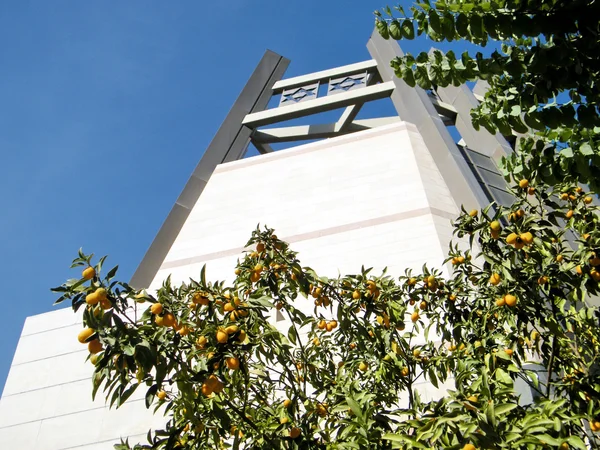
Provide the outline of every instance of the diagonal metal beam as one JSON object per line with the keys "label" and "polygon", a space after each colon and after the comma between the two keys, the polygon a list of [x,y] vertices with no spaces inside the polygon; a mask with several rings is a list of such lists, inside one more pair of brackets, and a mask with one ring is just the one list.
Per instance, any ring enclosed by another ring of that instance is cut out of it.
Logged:
{"label": "diagonal metal beam", "polygon": [[376,61],[372,60],[362,62],[343,66],[331,69],[278,81],[273,87],[273,90],[275,94],[279,93],[285,89],[304,86],[311,83],[329,81],[329,79],[362,72],[366,70],[375,70],[377,66]]}
{"label": "diagonal metal beam", "polygon": [[356,117],[363,105],[363,103],[357,103],[346,108],[338,120],[336,124],[336,131],[341,132],[347,130],[350,125]]}
{"label": "diagonal metal beam", "polygon": [[240,123],[248,113],[264,110],[272,95],[272,87],[283,75],[290,61],[274,52],[267,50],[203,155],[191,176],[132,277],[129,284],[136,288],[147,288],[155,277],[183,225],[217,165],[242,158],[250,141],[251,130]]}
{"label": "diagonal metal beam", "polygon": [[394,92],[395,84],[391,81],[343,93],[337,95],[324,97],[293,105],[281,107],[249,114],[243,119],[242,124],[251,128],[268,125],[336,109],[348,106],[357,103],[362,103],[388,97]]}
{"label": "diagonal metal beam", "polygon": [[263,154],[272,153],[273,151],[272,147],[267,143],[263,142],[258,142],[253,139],[252,138],[252,143],[256,148],[260,154]]}

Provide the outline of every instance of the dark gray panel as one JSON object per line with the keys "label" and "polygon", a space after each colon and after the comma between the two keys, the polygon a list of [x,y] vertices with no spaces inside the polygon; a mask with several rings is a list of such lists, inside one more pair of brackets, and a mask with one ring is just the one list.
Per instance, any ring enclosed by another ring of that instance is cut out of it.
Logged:
{"label": "dark gray panel", "polygon": [[503,177],[499,175],[496,171],[493,172],[482,168],[478,168],[481,177],[485,183],[491,186],[501,189],[506,189],[506,183]]}
{"label": "dark gray panel", "polygon": [[132,277],[130,283],[134,288],[146,288],[151,283],[189,214],[217,165],[226,162],[242,158],[247,149],[251,130],[240,124],[248,113],[265,110],[271,97],[271,90],[276,81],[280,80],[289,64],[289,60],[271,51],[267,50],[203,155],[173,207]]}
{"label": "dark gray panel", "polygon": [[504,190],[496,188],[492,186],[489,186],[489,189],[495,201],[499,204],[507,207],[511,206],[515,199],[510,193]]}
{"label": "dark gray panel", "polygon": [[492,171],[497,171],[497,167],[490,157],[474,151],[469,148],[465,148],[466,152],[467,152],[468,156],[476,166],[485,168]]}

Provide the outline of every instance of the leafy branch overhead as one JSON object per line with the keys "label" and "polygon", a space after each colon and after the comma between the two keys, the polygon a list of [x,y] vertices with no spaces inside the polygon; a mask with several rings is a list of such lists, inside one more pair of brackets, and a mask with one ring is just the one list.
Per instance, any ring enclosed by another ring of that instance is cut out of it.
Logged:
{"label": "leafy branch overhead", "polygon": [[[419,2],[405,10],[403,6],[376,12],[376,28],[385,39],[414,39],[423,34],[435,42],[467,41],[480,46],[492,46],[488,56],[479,50],[474,56],[469,50],[457,56],[453,51],[434,50],[416,55],[407,54],[390,62],[398,75],[410,86],[417,85],[424,89],[450,85],[458,86],[468,81],[485,80],[490,85],[485,98],[471,113],[475,128],[483,127],[493,133],[497,131],[506,136],[531,132],[536,134],[519,140],[519,151],[529,158],[530,173],[524,175],[552,184],[565,179],[590,185],[594,190],[598,190],[600,177],[600,117],[599,113],[600,51],[600,3],[596,0],[483,0],[467,2],[460,0],[447,0],[438,2]],[[505,163],[510,172],[521,164],[511,159]]]}

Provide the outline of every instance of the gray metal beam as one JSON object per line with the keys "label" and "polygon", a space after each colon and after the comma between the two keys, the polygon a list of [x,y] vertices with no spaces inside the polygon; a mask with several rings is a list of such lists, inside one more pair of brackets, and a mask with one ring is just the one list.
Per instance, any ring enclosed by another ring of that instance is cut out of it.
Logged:
{"label": "gray metal beam", "polygon": [[393,82],[395,86],[391,99],[400,118],[416,125],[445,182],[458,205],[462,204],[469,208],[487,205],[488,200],[468,166],[427,94],[423,89],[410,87],[402,80],[396,76],[390,65],[390,61],[404,54],[396,41],[383,39],[375,28],[368,42],[367,46],[372,58],[378,62],[378,70],[385,83]]}
{"label": "gray metal beam", "polygon": [[253,140],[252,141],[253,144],[261,155],[262,154],[272,153],[273,151],[272,147],[267,143],[261,142],[257,142]]}
{"label": "gray metal beam", "polygon": [[400,118],[394,116],[380,118],[355,120],[342,130],[339,130],[339,122],[333,123],[293,126],[277,128],[261,129],[255,130],[252,135],[252,142],[256,145],[262,145],[272,143],[301,141],[305,140],[324,139],[387,125],[399,122]]}
{"label": "gray metal beam", "polygon": [[279,93],[285,89],[305,86],[305,85],[317,82],[328,82],[330,78],[342,77],[342,76],[355,74],[369,70],[373,70],[378,66],[374,60],[369,60],[362,62],[343,66],[287,79],[278,81],[273,87],[274,93]]}
{"label": "gray metal beam", "polygon": [[293,105],[276,108],[250,114],[248,114],[241,123],[251,128],[268,125],[275,123],[298,118],[344,107],[357,103],[362,103],[383,98],[389,97],[395,88],[394,82],[383,83],[354,90],[331,96],[323,97]]}
{"label": "gray metal beam", "polygon": [[346,108],[338,120],[336,124],[336,131],[342,132],[348,129],[352,122],[356,117],[363,105],[363,103],[359,103],[346,107]]}
{"label": "gray metal beam", "polygon": [[272,95],[272,89],[276,82],[281,79],[290,62],[289,60],[271,51],[267,50],[209,145],[166,219],[132,277],[130,283],[134,288],[147,288],[154,278],[178,234],[217,165],[242,158],[246,151],[250,138],[251,130],[241,124],[247,114],[264,110]]}

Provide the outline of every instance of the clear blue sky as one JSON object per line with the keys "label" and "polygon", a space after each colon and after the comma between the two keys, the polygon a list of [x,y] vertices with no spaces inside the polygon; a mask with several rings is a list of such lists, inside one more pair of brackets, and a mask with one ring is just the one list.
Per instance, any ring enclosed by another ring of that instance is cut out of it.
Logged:
{"label": "clear blue sky", "polygon": [[[109,263],[120,264],[120,278],[128,281],[203,152],[266,48],[292,59],[287,77],[369,59],[365,46],[373,26],[372,11],[386,4],[385,0],[316,1],[290,2],[253,0],[203,1],[29,1],[0,2],[0,183],[2,207],[0,218],[0,278],[2,285],[3,320],[0,329],[0,389],[4,384],[25,317],[53,310],[54,297],[49,290],[72,275],[68,268],[79,247],[98,255],[109,254]],[[407,50],[428,50],[430,41],[402,44]]]}

